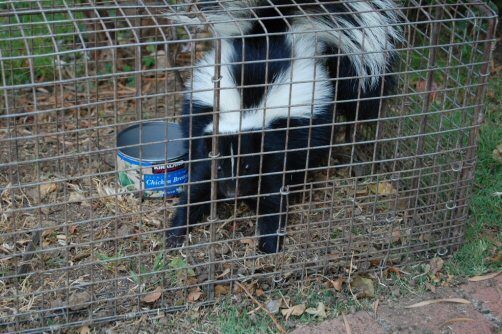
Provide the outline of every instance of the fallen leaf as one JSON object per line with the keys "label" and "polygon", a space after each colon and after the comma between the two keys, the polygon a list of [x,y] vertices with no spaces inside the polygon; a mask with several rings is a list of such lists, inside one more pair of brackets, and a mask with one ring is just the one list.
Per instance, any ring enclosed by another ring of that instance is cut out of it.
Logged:
{"label": "fallen leaf", "polygon": [[373,184],[369,185],[369,189],[373,194],[384,195],[388,195],[395,194],[396,190],[390,182],[379,182],[381,183]]}
{"label": "fallen leaf", "polygon": [[492,273],[484,275],[478,276],[474,276],[468,279],[468,281],[473,282],[483,281],[486,280],[494,278],[500,274],[502,272],[494,272],[496,273]]}
{"label": "fallen leaf", "polygon": [[146,295],[142,298],[142,301],[146,303],[153,303],[157,301],[161,296],[162,294],[162,288],[159,286],[153,291]]}
{"label": "fallen leaf", "polygon": [[249,238],[245,238],[240,240],[240,243],[254,247],[255,245],[256,247],[257,241],[256,239]]}
{"label": "fallen leaf", "polygon": [[342,289],[343,283],[345,282],[344,278],[340,277],[335,280],[331,281],[334,289],[337,291],[341,291]]}
{"label": "fallen leaf", "polygon": [[231,288],[227,285],[216,285],[215,288],[215,294],[218,298],[218,296],[227,295],[229,293],[230,289]]}
{"label": "fallen leaf", "polygon": [[79,333],[82,334],[89,334],[91,333],[89,327],[86,325],[82,326],[79,330]]}
{"label": "fallen leaf", "polygon": [[267,301],[266,308],[273,314],[275,314],[279,312],[281,304],[281,299],[276,299],[272,300],[271,299],[268,303]]}
{"label": "fallen leaf", "polygon": [[187,298],[189,302],[194,302],[198,300],[201,297],[202,293],[201,289],[199,288],[198,288],[193,291],[190,292]]}
{"label": "fallen leaf", "polygon": [[47,183],[49,184],[44,184],[40,185],[40,193],[41,199],[42,199],[48,195],[48,194],[53,192],[56,191],[57,187],[57,184],[55,183]]}
{"label": "fallen leaf", "polygon": [[85,197],[79,192],[71,192],[69,198],[69,202],[81,202],[85,201]]}
{"label": "fallen leaf", "polygon": [[297,316],[301,316],[305,311],[306,307],[305,304],[299,304],[292,307],[284,309],[281,310],[282,315],[286,318],[286,322],[288,320],[291,315]]}
{"label": "fallen leaf", "polygon": [[455,303],[466,304],[470,304],[471,302],[465,299],[461,298],[447,298],[445,299],[440,299],[428,300],[407,306],[404,307],[407,308],[413,308],[425,306],[438,303]]}
{"label": "fallen leaf", "polygon": [[265,295],[265,294],[264,290],[260,289],[256,289],[255,293],[257,297],[261,297],[261,296]]}
{"label": "fallen leaf", "polygon": [[395,276],[401,277],[402,273],[402,272],[399,268],[395,267],[391,267],[387,269],[387,275],[393,273],[397,275]]}
{"label": "fallen leaf", "polygon": [[71,234],[75,234],[77,230],[77,225],[71,225],[68,229],[69,233]]}
{"label": "fallen leaf", "polygon": [[320,302],[319,301],[317,308],[309,308],[304,311],[307,312],[307,313],[323,319],[327,317],[324,303]]}
{"label": "fallen leaf", "polygon": [[88,307],[89,307],[89,303],[92,301],[92,297],[90,293],[86,291],[82,291],[84,292],[75,292],[71,295],[70,296],[68,301],[70,310],[71,310],[75,311],[84,309]]}
{"label": "fallen leaf", "polygon": [[444,264],[444,260],[439,257],[434,257],[430,262],[430,272],[434,275],[442,270]]}
{"label": "fallen leaf", "polygon": [[353,281],[350,285],[351,285],[351,288],[357,290],[355,294],[359,297],[366,297],[370,298],[374,297],[374,284],[372,280],[364,277],[358,276]]}
{"label": "fallen leaf", "polygon": [[445,322],[440,325],[439,324],[439,328],[443,327],[449,324],[451,324],[457,322],[474,321],[474,319],[464,317],[460,317],[458,318],[454,318],[449,320]]}
{"label": "fallen leaf", "polygon": [[29,193],[33,200],[37,201],[37,202],[42,200],[48,195],[53,192],[57,190],[57,184],[55,183],[44,183],[46,184],[41,184],[38,189],[36,188],[30,189]]}
{"label": "fallen leaf", "polygon": [[399,241],[401,238],[401,232],[399,228],[397,228],[393,230],[391,234],[392,238],[392,242],[394,243],[399,242]]}

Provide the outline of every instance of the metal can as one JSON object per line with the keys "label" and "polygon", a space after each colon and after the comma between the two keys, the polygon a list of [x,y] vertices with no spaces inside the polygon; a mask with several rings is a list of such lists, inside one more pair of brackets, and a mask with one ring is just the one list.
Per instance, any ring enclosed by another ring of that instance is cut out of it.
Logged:
{"label": "metal can", "polygon": [[183,143],[183,136],[180,126],[175,123],[159,121],[136,124],[127,128],[117,134],[117,167],[119,183],[129,191],[141,191],[144,198],[157,198],[178,196],[182,190],[182,185],[187,182],[188,174],[186,166],[187,151]]}

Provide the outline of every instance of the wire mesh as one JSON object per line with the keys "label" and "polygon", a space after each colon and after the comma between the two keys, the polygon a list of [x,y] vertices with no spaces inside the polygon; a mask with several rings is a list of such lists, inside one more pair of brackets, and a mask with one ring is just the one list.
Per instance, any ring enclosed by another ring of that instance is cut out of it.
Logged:
{"label": "wire mesh", "polygon": [[[165,1],[26,0],[0,3],[0,327],[4,332],[53,330],[85,323],[108,322],[163,311],[181,310],[190,305],[207,303],[238,289],[232,282],[238,280],[266,290],[286,289],[316,273],[331,277],[420,262],[432,256],[449,256],[462,242],[468,212],[467,208],[476,160],[476,149],[497,16],[484,4],[478,2],[402,1],[394,12],[399,18],[399,28],[404,38],[396,45],[396,65],[383,76],[393,77],[396,85],[388,94],[377,96],[378,119],[347,118],[335,109],[344,103],[363,104],[361,86],[356,100],[335,97],[328,161],[314,167],[305,162],[303,181],[289,184],[286,163],[275,171],[283,183],[274,195],[280,196],[283,245],[278,253],[262,253],[258,247],[260,241],[259,220],[268,215],[234,198],[223,198],[218,192],[218,162],[230,158],[218,151],[224,135],[214,128],[206,135],[211,144],[209,189],[207,196],[208,216],[193,224],[182,246],[172,248],[166,242],[165,232],[170,229],[178,197],[146,198],[147,185],[122,187],[116,156],[121,149],[116,136],[127,127],[154,121],[183,122],[184,97],[194,93],[194,73],[201,69],[204,56],[216,49],[214,60],[210,65],[214,88],[208,92],[215,105],[208,113],[216,129],[220,117],[226,117],[219,107],[228,102],[222,78],[226,65],[221,45],[227,40],[218,34],[218,25],[238,30],[237,37],[244,39],[246,23],[255,20],[231,11],[216,24],[200,4],[175,4]],[[188,138],[190,148],[184,161],[189,172],[184,188],[198,186],[191,178],[196,161],[192,156],[197,138]],[[341,53],[313,51],[320,64],[345,56]],[[267,158],[262,149],[254,158],[260,160],[259,186],[268,175],[262,164]],[[256,199],[265,206],[270,194],[256,192],[238,199]],[[311,123],[306,126],[310,138],[321,127]],[[187,15],[193,21],[179,23],[173,15]],[[291,93],[282,106],[294,110]],[[173,142],[179,145],[182,141],[164,139],[159,143],[166,147]],[[330,78],[333,86],[344,84],[339,77]],[[259,129],[262,138],[275,129]],[[310,4],[321,8],[328,2],[314,1]],[[323,31],[314,31],[310,37],[316,40]],[[129,165],[125,171],[144,173]],[[316,19],[305,12],[297,17]],[[313,85],[323,85],[314,74]],[[198,204],[188,201],[188,211]],[[267,40],[276,35],[265,31]],[[241,152],[235,152],[236,159],[243,159]]]}

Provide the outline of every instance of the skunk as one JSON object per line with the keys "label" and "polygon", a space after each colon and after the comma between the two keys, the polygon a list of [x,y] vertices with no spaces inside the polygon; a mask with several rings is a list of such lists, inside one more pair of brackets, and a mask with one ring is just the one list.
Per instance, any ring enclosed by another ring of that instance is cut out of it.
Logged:
{"label": "skunk", "polygon": [[[221,67],[218,142],[217,182],[219,199],[241,199],[258,214],[259,249],[267,253],[280,252],[288,202],[283,195],[288,186],[303,182],[308,169],[321,166],[327,157],[333,136],[335,111],[344,115],[348,120],[377,118],[381,97],[386,95],[391,85],[391,79],[388,75],[395,59],[395,43],[401,40],[398,11],[391,0],[320,2],[316,0],[242,0],[238,1],[204,1],[197,3],[200,11],[221,39]],[[210,210],[211,168],[210,154],[213,130],[214,72],[215,50],[209,52],[198,62],[184,98],[182,129],[186,138],[190,138],[191,162],[190,188],[181,195],[171,228],[166,232],[169,247],[176,247],[182,244],[189,225],[199,222]],[[203,24],[199,19],[175,14],[173,20],[186,24]]]}

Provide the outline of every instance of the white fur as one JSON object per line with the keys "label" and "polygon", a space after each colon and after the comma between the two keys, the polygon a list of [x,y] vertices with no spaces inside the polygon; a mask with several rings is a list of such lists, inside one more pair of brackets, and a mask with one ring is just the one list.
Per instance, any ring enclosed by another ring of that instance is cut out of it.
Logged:
{"label": "white fur", "polygon": [[[330,16],[324,15],[301,16],[293,19],[292,31],[296,33],[307,33],[312,37],[311,33],[316,32],[318,41],[335,46],[340,49],[342,54],[347,54],[351,61],[357,74],[360,78],[360,86],[362,91],[379,83],[379,78],[385,71],[389,54],[393,53],[395,48],[392,42],[403,40],[397,25],[399,21],[397,8],[392,0],[341,0],[358,23],[359,28],[341,17],[337,17],[336,13]],[[220,6],[215,6],[208,11],[203,11],[204,20],[212,23],[215,31],[222,36],[236,36],[246,34],[255,18],[251,7],[262,5],[270,5],[269,2],[257,0],[238,0],[234,1],[222,1]],[[192,19],[182,15],[175,15],[174,18],[180,22],[204,25],[198,17]],[[321,2],[318,7],[321,11]]]}
{"label": "white fur", "polygon": [[[331,45],[335,45],[340,49],[342,54],[347,54],[355,68],[356,74],[360,77],[361,87],[363,91],[368,87],[372,87],[378,83],[381,75],[385,73],[388,55],[394,52],[393,40],[402,40],[401,36],[396,25],[398,21],[395,7],[390,0],[374,0],[370,2],[358,0],[359,1],[344,1],[361,28],[350,23],[342,18],[338,18],[334,15],[335,20],[320,16],[311,18],[303,17],[295,19],[294,32],[318,32],[318,39]],[[372,3],[376,6],[377,10],[370,4]],[[385,11],[386,15],[381,11]]]}
{"label": "white fur", "polygon": [[[194,69],[193,82],[190,88],[191,92],[187,95],[194,103],[209,106],[213,106],[214,98],[214,84],[213,80],[214,74],[215,54],[214,49],[206,54],[204,58],[198,62]],[[233,58],[233,48],[226,41],[222,41],[221,46],[221,62],[220,73],[222,78],[220,82],[220,111],[237,111],[241,109],[240,95],[236,87],[235,82],[231,74],[231,62]]]}
{"label": "white fur", "polygon": [[[313,58],[316,51],[315,39],[297,38],[294,44],[294,58],[305,57],[304,59],[294,59],[291,66],[271,83],[265,99],[257,102],[254,110],[241,112],[240,107],[240,96],[237,89],[229,89],[222,92],[220,107],[219,133],[236,133],[241,131],[266,128],[275,120],[288,117],[297,118],[311,118],[321,111],[324,106],[332,100],[332,88],[329,80],[329,76],[324,66]],[[213,133],[213,122],[205,127],[205,133]],[[222,79],[222,87],[227,86],[228,82]],[[197,98],[198,94],[193,96]]]}

